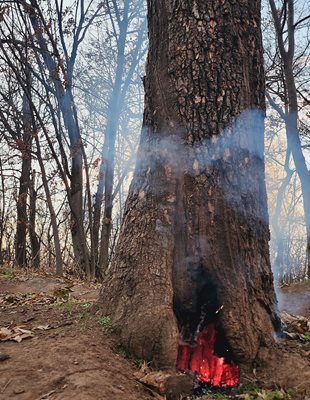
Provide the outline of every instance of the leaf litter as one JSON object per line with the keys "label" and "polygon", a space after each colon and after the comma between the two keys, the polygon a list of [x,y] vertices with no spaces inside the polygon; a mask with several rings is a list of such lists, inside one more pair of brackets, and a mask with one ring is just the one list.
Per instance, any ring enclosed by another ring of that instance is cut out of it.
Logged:
{"label": "leaf litter", "polygon": [[32,305],[30,304],[42,305],[51,304],[57,301],[57,297],[41,292],[39,293],[12,293],[8,294],[0,295],[0,305],[15,307],[19,307],[21,305]]}
{"label": "leaf litter", "polygon": [[294,315],[284,311],[281,314],[281,319],[284,325],[283,333],[285,334],[287,338],[295,340],[306,341],[310,341],[310,318],[298,315]]}
{"label": "leaf litter", "polygon": [[14,341],[18,343],[25,339],[34,337],[34,335],[32,331],[28,329],[25,329],[24,326],[17,326],[14,324],[12,324],[8,327],[0,327],[0,341],[4,342],[9,340]]}

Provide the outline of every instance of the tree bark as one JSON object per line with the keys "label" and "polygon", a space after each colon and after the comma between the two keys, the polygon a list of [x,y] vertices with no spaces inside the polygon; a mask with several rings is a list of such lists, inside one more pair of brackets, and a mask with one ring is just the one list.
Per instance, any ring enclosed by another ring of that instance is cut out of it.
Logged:
{"label": "tree bark", "polygon": [[29,102],[25,93],[22,100],[23,129],[22,136],[18,143],[21,153],[22,164],[21,169],[21,174],[19,180],[19,191],[17,201],[17,221],[16,228],[15,251],[15,256],[16,264],[20,267],[26,267],[27,263],[26,254],[26,244],[28,225],[27,200],[30,182],[31,164],[32,131],[32,122]]}
{"label": "tree bark", "polygon": [[70,194],[71,199],[70,203],[71,213],[71,231],[74,254],[79,266],[86,274],[89,279],[91,274],[91,263],[89,248],[87,243],[87,239],[83,223],[84,219],[83,194],[83,145],[78,123],[76,118],[74,102],[71,87],[67,87],[63,94],[59,93],[58,99],[64,122],[64,124],[68,132],[70,142],[71,158]]}
{"label": "tree bark", "polygon": [[32,177],[30,181],[29,190],[29,195],[30,199],[29,204],[29,234],[31,247],[32,259],[32,266],[37,269],[40,267],[40,242],[37,235],[36,230],[36,212],[37,192],[35,188],[35,184],[36,172],[34,169],[32,172]]}
{"label": "tree bark", "polygon": [[40,166],[43,186],[45,191],[47,204],[49,210],[50,216],[53,235],[55,252],[55,260],[56,266],[55,271],[57,276],[63,276],[63,261],[61,251],[59,232],[58,228],[56,215],[49,186],[45,168],[42,157],[41,151],[40,142],[37,136],[35,136],[37,155],[38,162]]}
{"label": "tree bark", "polygon": [[1,157],[0,159],[0,166],[1,186],[1,192],[2,190],[1,197],[0,218],[0,265],[3,265],[5,256],[3,247],[5,228],[6,228],[5,217],[6,208],[5,185],[5,179],[3,171],[3,167]]}
{"label": "tree bark", "polygon": [[197,328],[205,306],[216,296],[218,304],[224,306],[219,315],[221,325],[236,360],[249,365],[255,358],[261,345],[271,344],[273,329],[280,325],[275,310],[275,299],[269,257],[269,234],[264,171],[263,145],[264,80],[260,19],[260,2],[256,0],[229,1],[222,4],[214,0],[206,2],[198,1],[148,0],[148,18],[150,43],[145,84],[146,98],[143,127],[136,168],[127,201],[116,253],[101,292],[103,313],[111,316],[122,343],[137,357],[153,361],[157,366],[175,368],[177,358],[179,330],[188,325],[193,329]]}

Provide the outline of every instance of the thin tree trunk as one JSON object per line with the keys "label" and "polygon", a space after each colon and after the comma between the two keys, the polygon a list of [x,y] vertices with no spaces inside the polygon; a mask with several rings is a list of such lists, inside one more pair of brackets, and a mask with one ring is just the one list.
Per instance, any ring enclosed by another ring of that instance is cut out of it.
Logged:
{"label": "thin tree trunk", "polygon": [[38,269],[40,266],[40,242],[37,235],[36,230],[36,211],[37,193],[35,187],[35,181],[36,173],[34,169],[32,172],[32,179],[30,180],[29,191],[29,199],[30,197],[29,206],[29,232],[31,248],[32,257],[32,261],[31,263],[34,268]]}
{"label": "thin tree trunk", "polygon": [[76,113],[72,89],[72,70],[75,60],[72,54],[72,59],[70,59],[70,71],[67,71],[66,79],[67,81],[64,87],[61,77],[59,73],[60,65],[57,65],[48,48],[46,40],[42,33],[42,28],[40,19],[36,12],[37,3],[34,0],[33,7],[28,10],[31,23],[36,35],[41,52],[45,65],[53,79],[55,89],[55,93],[63,119],[65,127],[68,133],[70,145],[71,157],[70,194],[71,222],[71,229],[73,248],[75,259],[78,265],[86,274],[89,279],[91,274],[91,262],[86,234],[84,227],[83,188],[83,145]]}
{"label": "thin tree trunk", "polygon": [[1,191],[2,191],[1,195],[1,199],[0,220],[0,265],[3,265],[4,261],[4,252],[3,245],[4,239],[5,225],[5,210],[6,206],[5,187],[5,181],[3,171],[2,161],[0,157],[0,166],[1,186]]}
{"label": "thin tree trunk", "polygon": [[[97,256],[98,262],[98,274],[102,276],[108,265],[109,255],[109,246],[112,227],[113,194],[114,174],[115,146],[117,131],[121,113],[120,100],[125,62],[125,49],[128,25],[128,2],[126,2],[126,7],[123,13],[123,18],[120,24],[120,33],[118,38],[117,59],[117,64],[114,83],[108,108],[108,115],[104,145],[102,149],[102,155],[98,187],[96,198],[97,202],[95,208],[97,224],[96,225],[95,237],[99,245],[99,226],[101,218],[101,205],[104,197],[104,208],[102,222],[99,251]],[[127,94],[123,92],[123,97]]]}
{"label": "thin tree trunk", "polygon": [[15,256],[16,264],[20,267],[24,267],[27,265],[26,254],[26,243],[28,227],[27,201],[30,181],[31,165],[32,128],[32,123],[29,102],[25,93],[23,97],[22,111],[23,115],[23,126],[22,139],[19,146],[21,153],[22,164],[21,168],[21,172],[19,180],[19,191],[17,201],[17,222],[16,229],[15,252]]}
{"label": "thin tree trunk", "polygon": [[283,31],[277,8],[276,8],[274,0],[269,0],[271,8],[275,26],[278,45],[283,65],[286,91],[288,102],[288,113],[285,117],[287,143],[291,150],[297,173],[301,183],[301,188],[303,200],[304,214],[307,238],[306,242],[307,276],[310,279],[310,173],[307,167],[306,161],[302,151],[301,141],[298,130],[298,103],[293,66],[295,47],[294,5],[294,0],[289,0],[283,5],[288,8],[285,13],[287,26],[287,49],[285,48],[283,36]]}
{"label": "thin tree trunk", "polygon": [[[291,111],[290,111],[286,118],[286,125],[287,139],[288,145],[292,150],[292,154],[297,173],[299,177],[301,184],[301,189],[303,201],[303,206],[305,223],[306,227],[306,263],[307,261],[306,277],[310,280],[310,173],[308,170],[305,158],[303,154],[302,149],[301,143],[298,131],[297,115],[297,111],[293,111],[293,107],[290,107]],[[293,78],[293,74],[292,76],[289,78]],[[289,94],[289,88],[288,91]]]}
{"label": "thin tree trunk", "polygon": [[193,333],[203,319],[204,311],[215,298],[218,305],[222,305],[219,322],[236,360],[248,365],[252,364],[263,342],[267,346],[273,342],[273,329],[279,327],[279,320],[275,312],[275,298],[269,256],[269,232],[264,172],[263,143],[264,80],[260,19],[260,2],[255,0],[228,2],[220,6],[218,1],[199,2],[155,0],[148,0],[148,11],[150,44],[145,85],[146,99],[143,128],[135,173],[131,184],[116,252],[101,293],[103,313],[110,316],[122,343],[137,357],[152,361],[159,366],[174,368],[176,364],[180,329],[185,328]]}
{"label": "thin tree trunk", "polygon": [[40,166],[42,178],[43,186],[45,191],[47,204],[49,211],[54,241],[56,269],[56,276],[63,276],[63,263],[61,251],[60,241],[58,228],[56,214],[54,208],[50,191],[47,178],[44,164],[42,159],[40,143],[37,135],[35,137],[37,154],[37,158]]}
{"label": "thin tree trunk", "polygon": [[[94,209],[95,221],[96,219],[94,235],[99,246],[99,230],[101,219],[102,221],[99,250],[96,258],[98,266],[97,272],[99,276],[103,276],[108,266],[110,258],[110,243],[112,228],[113,197],[114,175],[115,145],[120,116],[125,104],[128,90],[131,83],[134,72],[140,60],[145,30],[145,20],[141,24],[135,47],[132,53],[132,61],[126,76],[124,76],[125,58],[125,49],[128,32],[129,14],[129,1],[126,1],[123,11],[123,17],[119,24],[120,32],[117,42],[118,44],[117,51],[117,64],[114,83],[108,108],[108,118],[105,136],[105,141],[102,150],[102,158],[100,168],[98,187],[96,195],[96,201]],[[101,207],[104,198],[104,205],[103,218],[101,218]]]}
{"label": "thin tree trunk", "polygon": [[69,135],[71,151],[71,175],[70,179],[71,193],[71,231],[74,254],[79,266],[86,274],[89,279],[91,274],[90,255],[85,231],[83,223],[84,219],[83,194],[83,156],[82,141],[79,130],[78,123],[75,117],[73,98],[71,91],[67,88],[66,92],[60,99],[60,106],[65,126]]}
{"label": "thin tree trunk", "polygon": [[284,169],[286,173],[286,175],[282,181],[277,194],[275,208],[273,216],[271,221],[272,227],[274,231],[276,246],[276,257],[274,263],[274,269],[276,276],[276,280],[281,283],[284,276],[284,240],[283,231],[279,222],[280,217],[284,198],[286,189],[292,177],[294,171],[289,168],[290,155],[291,153],[289,147],[287,147]]}

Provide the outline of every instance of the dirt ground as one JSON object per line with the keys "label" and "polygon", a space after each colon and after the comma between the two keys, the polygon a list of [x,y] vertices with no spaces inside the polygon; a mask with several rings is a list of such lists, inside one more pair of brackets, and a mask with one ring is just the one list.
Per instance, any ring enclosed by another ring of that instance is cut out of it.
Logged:
{"label": "dirt ground", "polygon": [[[99,293],[99,286],[45,276],[33,275],[16,276],[0,274],[0,327],[6,327],[12,330],[21,329],[21,334],[32,336],[19,341],[9,340],[0,342],[0,399],[35,400],[144,400],[154,399],[142,384],[134,378],[139,360],[131,360],[125,357],[124,350],[117,348],[114,340],[109,333],[109,321],[95,314],[92,307]],[[288,312],[310,316],[310,284],[298,286],[280,289],[280,307]]]}
{"label": "dirt ground", "polygon": [[[0,296],[6,294],[6,300],[13,302],[6,305],[0,304],[0,327],[4,327],[16,325],[32,332],[34,336],[23,340],[19,343],[12,341],[0,342],[0,356],[9,358],[0,362],[0,399],[35,400],[43,399],[58,400],[96,400],[102,399],[133,400],[147,400],[151,398],[134,378],[135,367],[131,361],[114,351],[114,343],[90,311],[91,301],[96,300],[99,289],[78,283],[71,288],[72,292],[67,289],[68,282],[60,279],[38,276],[18,279],[0,279]],[[56,296],[65,296],[70,292],[70,299],[66,301]],[[18,294],[19,299],[15,299],[7,295]],[[56,297],[58,301],[44,304]],[[38,297],[32,296],[28,293],[36,293]]]}
{"label": "dirt ground", "polygon": [[284,286],[278,289],[277,292],[278,303],[280,311],[286,311],[292,314],[305,316],[310,317],[310,281],[299,283],[288,286]]}

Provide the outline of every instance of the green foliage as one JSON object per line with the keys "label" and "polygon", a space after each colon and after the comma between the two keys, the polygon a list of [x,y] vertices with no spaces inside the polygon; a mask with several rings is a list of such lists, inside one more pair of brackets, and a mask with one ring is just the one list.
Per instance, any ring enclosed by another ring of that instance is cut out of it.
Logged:
{"label": "green foliage", "polygon": [[245,400],[292,400],[295,398],[293,397],[292,397],[290,392],[285,392],[282,390],[267,390],[260,388],[253,383],[249,383],[249,384],[242,385],[239,392],[245,395]]}
{"label": "green foliage", "polygon": [[6,267],[1,267],[0,270],[0,278],[3,279],[10,280],[14,279],[16,275],[14,270],[10,268]]}
{"label": "green foliage", "polygon": [[303,334],[303,338],[307,341],[310,341],[310,332],[307,332]]}
{"label": "green foliage", "polygon": [[288,399],[284,392],[278,391],[272,391],[267,393],[265,399],[268,400],[283,400]]}
{"label": "green foliage", "polygon": [[109,333],[113,331],[112,322],[111,317],[109,316],[102,316],[98,318],[97,321],[101,326],[103,330],[105,333]]}
{"label": "green foliage", "polygon": [[202,397],[193,396],[192,395],[191,400],[197,400],[201,399],[206,400],[228,400],[232,397],[219,393],[215,393],[213,394],[205,395]]}
{"label": "green foliage", "polygon": [[250,383],[242,385],[236,389],[234,393],[228,394],[217,393],[200,396],[194,396],[186,397],[186,400],[228,400],[233,399],[252,400],[305,400],[305,396],[304,392],[300,392],[296,389],[293,389],[285,391],[283,389],[277,390],[270,390],[259,387],[254,383]]}
{"label": "green foliage", "polygon": [[65,287],[65,290],[61,290],[57,289],[54,293],[55,300],[52,306],[55,310],[58,310],[62,312],[69,313],[70,315],[74,312],[76,312],[76,320],[78,321],[89,320],[92,316],[88,309],[92,306],[93,302],[81,302],[75,299],[71,298],[70,292],[70,288]]}
{"label": "green foliage", "polygon": [[214,400],[212,399],[217,400],[228,400],[229,398],[225,395],[218,393],[213,395],[212,395],[211,399]]}
{"label": "green foliage", "polygon": [[70,300],[72,289],[73,284],[71,284],[64,287],[60,288],[54,290],[53,295],[56,299],[57,302],[62,302],[60,301],[66,302]]}
{"label": "green foliage", "polygon": [[93,301],[88,301],[90,302],[86,302],[82,304],[82,308],[84,309],[88,309],[93,305]]}
{"label": "green foliage", "polygon": [[249,400],[256,399],[257,396],[260,390],[255,383],[249,383],[242,385],[240,389],[240,393],[243,394],[248,394],[249,396]]}
{"label": "green foliage", "polygon": [[115,348],[115,352],[119,354],[125,358],[130,358],[131,356],[129,351],[128,350],[128,349],[121,345],[119,345]]}
{"label": "green foliage", "polygon": [[75,300],[69,299],[66,301],[58,301],[58,300],[54,303],[53,304],[53,308],[57,310],[62,310],[60,311],[66,312],[71,314],[74,310],[78,304]]}
{"label": "green foliage", "polygon": [[146,365],[147,365],[146,361],[142,359],[135,359],[134,362],[135,367],[139,369],[145,364]]}

